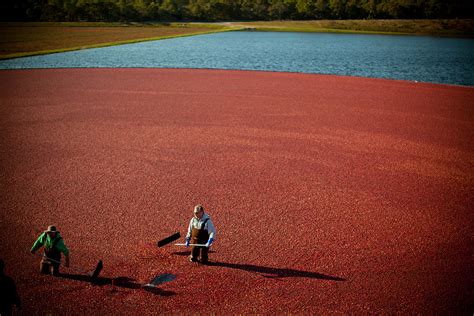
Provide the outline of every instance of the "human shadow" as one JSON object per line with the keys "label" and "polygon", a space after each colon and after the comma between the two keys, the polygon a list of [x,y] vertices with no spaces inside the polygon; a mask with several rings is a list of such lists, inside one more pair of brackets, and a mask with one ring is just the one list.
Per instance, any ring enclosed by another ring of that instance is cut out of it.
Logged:
{"label": "human shadow", "polygon": [[298,277],[309,278],[332,281],[345,281],[345,279],[339,277],[327,275],[315,272],[305,271],[293,269],[285,268],[276,268],[260,266],[248,264],[242,264],[210,261],[208,264],[210,266],[215,266],[228,268],[242,270],[261,274],[267,278],[279,278]]}
{"label": "human shadow", "polygon": [[84,282],[90,283],[97,286],[112,285],[119,288],[136,289],[142,289],[153,294],[163,296],[171,296],[177,294],[172,291],[168,291],[155,287],[143,286],[143,284],[137,282],[133,279],[126,277],[117,277],[113,278],[103,277],[98,277],[94,279],[87,275],[60,273],[58,277]]}

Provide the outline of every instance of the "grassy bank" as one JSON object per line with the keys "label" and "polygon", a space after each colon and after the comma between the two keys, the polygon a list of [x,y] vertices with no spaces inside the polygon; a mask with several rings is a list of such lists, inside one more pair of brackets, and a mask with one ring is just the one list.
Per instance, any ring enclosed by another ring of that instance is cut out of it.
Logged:
{"label": "grassy bank", "polygon": [[90,23],[83,22],[79,23],[0,23],[0,59],[4,59],[52,53],[116,45],[194,35],[225,31],[231,29],[227,26],[204,24],[183,24],[179,23],[167,24],[141,24],[135,23],[131,24],[115,23]]}
{"label": "grassy bank", "polygon": [[315,21],[279,21],[257,22],[230,22],[225,24],[230,26],[241,27],[262,31],[284,31],[307,32],[325,32],[360,33],[395,34],[403,34],[426,35],[460,37],[474,38],[474,20],[319,20]]}
{"label": "grassy bank", "polygon": [[169,38],[243,29],[248,29],[264,31],[324,32],[363,33],[392,34],[407,34],[464,37],[474,38],[474,20],[332,20],[320,20],[316,21],[285,21],[251,22],[199,23],[131,23],[75,22],[61,23],[57,22],[45,23],[36,22],[32,23],[0,23],[0,59],[4,59],[59,52],[116,45]]}

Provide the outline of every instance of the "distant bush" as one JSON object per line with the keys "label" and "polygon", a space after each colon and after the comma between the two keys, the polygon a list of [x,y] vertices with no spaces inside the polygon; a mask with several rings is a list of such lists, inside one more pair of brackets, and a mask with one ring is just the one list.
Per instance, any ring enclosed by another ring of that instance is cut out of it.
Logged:
{"label": "distant bush", "polygon": [[474,1],[470,0],[447,1],[441,0],[101,0],[3,0],[0,5],[1,13],[0,18],[4,21],[143,21],[147,20],[162,21],[188,20],[211,21],[273,20],[356,19],[427,19],[450,18],[474,18]]}

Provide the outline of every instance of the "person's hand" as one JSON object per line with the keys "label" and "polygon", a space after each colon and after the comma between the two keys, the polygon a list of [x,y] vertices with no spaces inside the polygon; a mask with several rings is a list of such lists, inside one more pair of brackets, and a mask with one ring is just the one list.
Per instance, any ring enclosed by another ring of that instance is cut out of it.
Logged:
{"label": "person's hand", "polygon": [[207,246],[209,248],[213,242],[213,238],[210,238],[206,244],[206,248]]}
{"label": "person's hand", "polygon": [[190,241],[189,237],[188,239],[187,237],[185,241],[185,246],[188,247],[189,247]]}

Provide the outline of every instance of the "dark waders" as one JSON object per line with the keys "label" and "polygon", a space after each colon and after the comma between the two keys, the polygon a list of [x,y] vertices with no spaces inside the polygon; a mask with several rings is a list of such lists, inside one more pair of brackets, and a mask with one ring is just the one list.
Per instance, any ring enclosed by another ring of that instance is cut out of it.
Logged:
{"label": "dark waders", "polygon": [[[61,253],[55,247],[57,243],[61,238],[56,238],[53,243],[51,249],[49,249],[45,248],[45,253],[40,263],[40,272],[43,274],[51,274],[56,276],[59,275],[59,269],[61,257]],[[51,259],[55,261],[48,260]],[[58,262],[53,262],[56,261]]]}
{"label": "dark waders", "polygon": [[[196,244],[206,244],[209,238],[209,234],[207,230],[205,229],[204,228],[208,220],[207,218],[202,224],[200,229],[193,228],[191,234],[191,243]],[[207,263],[208,261],[208,247],[199,247],[193,246],[195,247],[192,247],[191,257],[191,261],[197,261],[199,255],[201,259],[201,263]]]}

